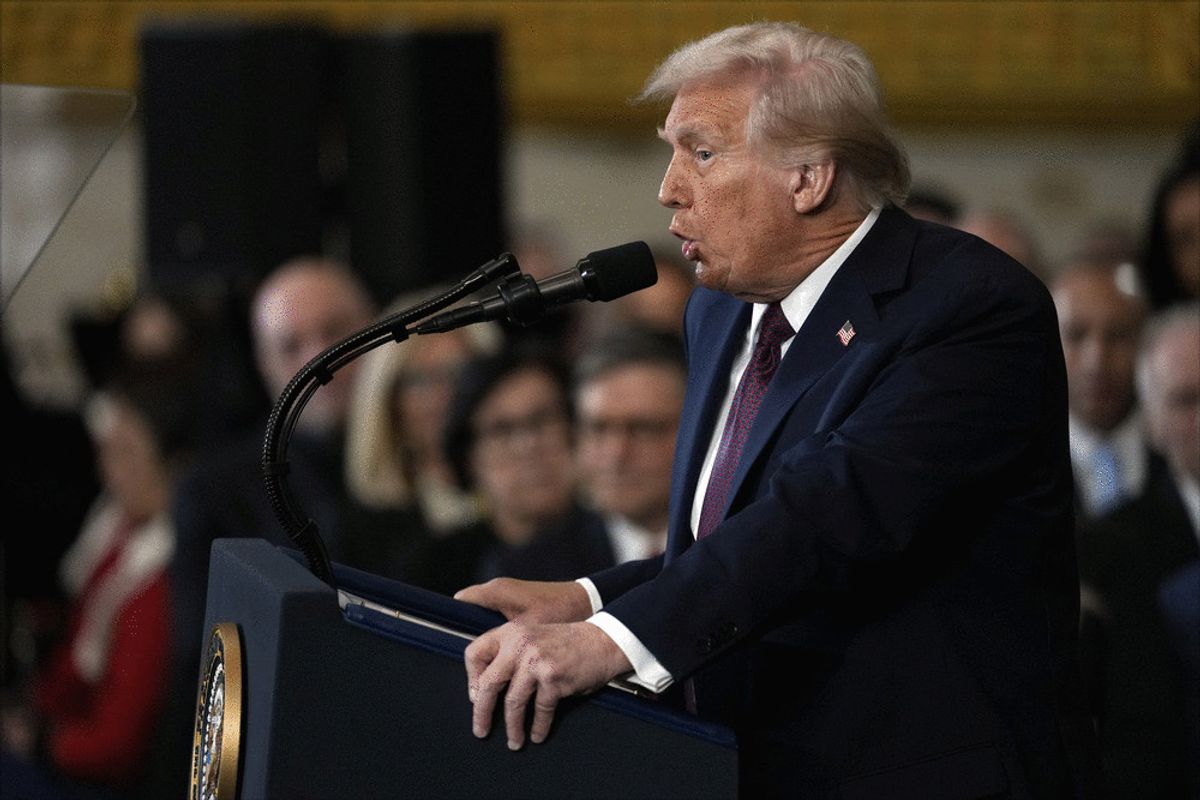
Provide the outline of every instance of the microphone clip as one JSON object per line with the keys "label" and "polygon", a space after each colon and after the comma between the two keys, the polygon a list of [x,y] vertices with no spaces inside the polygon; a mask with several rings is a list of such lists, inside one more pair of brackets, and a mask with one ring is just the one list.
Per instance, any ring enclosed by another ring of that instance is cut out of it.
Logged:
{"label": "microphone clip", "polygon": [[546,304],[537,285],[537,281],[530,275],[523,273],[509,275],[498,287],[498,293],[504,304],[508,321],[523,327],[528,327],[542,318]]}

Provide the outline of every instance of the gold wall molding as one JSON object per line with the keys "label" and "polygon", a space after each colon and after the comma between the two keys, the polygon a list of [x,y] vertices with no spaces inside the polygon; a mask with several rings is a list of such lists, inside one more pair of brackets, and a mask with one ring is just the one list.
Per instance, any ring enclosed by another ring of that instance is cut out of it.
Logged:
{"label": "gold wall molding", "polygon": [[938,128],[974,125],[993,127],[1179,128],[1200,112],[1200,2],[928,2],[921,0],[822,2],[319,2],[315,0],[70,2],[51,0],[1,0],[0,5],[0,81],[19,83],[138,89],[138,32],[145,21],[198,19],[305,20],[348,32],[396,27],[495,26],[502,34],[506,93],[515,123],[614,129],[654,122],[662,111],[627,104],[656,62],[678,45],[719,28],[756,19],[793,20],[862,44],[877,64],[893,119],[906,126]]}

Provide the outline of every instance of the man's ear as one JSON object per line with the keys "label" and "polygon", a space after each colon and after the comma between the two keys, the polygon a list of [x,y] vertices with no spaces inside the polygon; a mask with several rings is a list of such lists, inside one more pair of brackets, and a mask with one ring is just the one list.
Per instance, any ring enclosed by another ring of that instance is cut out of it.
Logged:
{"label": "man's ear", "polygon": [[791,185],[793,207],[799,214],[808,214],[821,208],[832,195],[833,186],[836,176],[836,165],[831,159],[821,162],[804,164],[796,168],[793,174]]}

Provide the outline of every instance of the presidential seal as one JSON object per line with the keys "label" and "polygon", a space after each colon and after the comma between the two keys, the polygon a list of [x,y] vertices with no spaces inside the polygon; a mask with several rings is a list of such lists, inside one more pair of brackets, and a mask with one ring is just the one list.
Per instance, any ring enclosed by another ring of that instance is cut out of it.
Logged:
{"label": "presidential seal", "polygon": [[199,687],[195,720],[189,798],[193,800],[235,800],[238,782],[243,691],[241,646],[238,626],[233,623],[218,623],[212,631]]}

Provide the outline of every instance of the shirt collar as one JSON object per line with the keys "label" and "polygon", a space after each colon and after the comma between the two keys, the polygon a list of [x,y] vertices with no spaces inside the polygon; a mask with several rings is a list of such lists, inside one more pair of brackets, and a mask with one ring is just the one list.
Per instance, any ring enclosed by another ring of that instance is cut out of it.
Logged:
{"label": "shirt collar", "polygon": [[1068,415],[1070,449],[1075,460],[1088,463],[1095,454],[1097,450],[1106,445],[1117,450],[1122,455],[1141,448],[1143,439],[1140,415],[1134,410],[1115,428],[1107,433],[1102,433],[1086,425],[1073,414]]}
{"label": "shirt collar", "polygon": [[[799,331],[803,324],[837,271],[874,225],[881,213],[881,207],[874,207],[854,232],[824,261],[784,298],[780,302],[781,308],[793,331]],[[749,331],[756,335],[759,323],[769,303],[754,303]]]}

